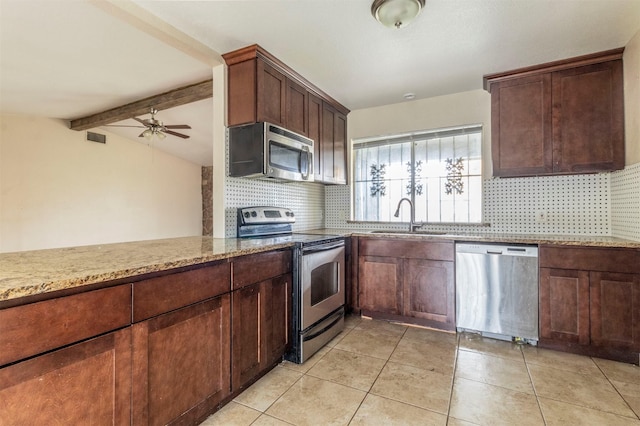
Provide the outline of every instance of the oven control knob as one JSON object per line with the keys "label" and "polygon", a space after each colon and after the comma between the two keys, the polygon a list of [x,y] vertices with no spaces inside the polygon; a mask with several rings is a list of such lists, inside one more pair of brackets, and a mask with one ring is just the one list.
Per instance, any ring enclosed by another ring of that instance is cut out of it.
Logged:
{"label": "oven control knob", "polygon": [[249,218],[250,217],[250,213],[248,212],[244,212],[244,216],[245,218]]}
{"label": "oven control knob", "polygon": [[295,216],[294,215],[294,213],[293,212],[289,212],[291,217]]}
{"label": "oven control knob", "polygon": [[257,218],[257,213],[256,211],[252,211],[251,214],[251,216],[255,218],[256,216]]}

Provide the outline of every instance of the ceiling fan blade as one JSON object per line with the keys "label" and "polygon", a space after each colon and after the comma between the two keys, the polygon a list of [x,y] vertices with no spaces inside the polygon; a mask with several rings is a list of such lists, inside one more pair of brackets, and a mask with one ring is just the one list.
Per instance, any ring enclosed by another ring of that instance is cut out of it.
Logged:
{"label": "ceiling fan blade", "polygon": [[138,136],[140,137],[144,137],[144,131]]}
{"label": "ceiling fan blade", "polygon": [[191,129],[191,126],[184,124],[180,125],[165,125],[164,127],[168,129]]}
{"label": "ceiling fan blade", "polygon": [[175,132],[174,132],[170,130],[165,130],[162,132],[168,134],[172,135],[185,139],[189,138],[190,136]]}
{"label": "ceiling fan blade", "polygon": [[148,127],[148,122],[147,124],[146,120],[143,120],[136,117],[133,117],[133,119],[139,122],[145,126],[146,127]]}
{"label": "ceiling fan blade", "polygon": [[124,127],[139,128],[143,128],[147,126],[128,125],[123,125],[109,124],[107,125],[103,125],[106,127]]}

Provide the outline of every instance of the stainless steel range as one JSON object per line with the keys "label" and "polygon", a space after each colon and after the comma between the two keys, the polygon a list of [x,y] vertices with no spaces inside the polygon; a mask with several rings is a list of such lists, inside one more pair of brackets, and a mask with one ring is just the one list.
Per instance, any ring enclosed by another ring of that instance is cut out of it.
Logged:
{"label": "stainless steel range", "polygon": [[237,234],[239,238],[256,238],[267,237],[294,243],[294,250],[292,304],[293,311],[291,337],[293,350],[285,356],[288,360],[298,363],[304,362],[344,329],[345,278],[345,255],[344,238],[336,235],[324,235],[292,233],[292,225],[295,221],[295,214],[290,209],[275,207],[247,207],[238,209],[238,217]]}

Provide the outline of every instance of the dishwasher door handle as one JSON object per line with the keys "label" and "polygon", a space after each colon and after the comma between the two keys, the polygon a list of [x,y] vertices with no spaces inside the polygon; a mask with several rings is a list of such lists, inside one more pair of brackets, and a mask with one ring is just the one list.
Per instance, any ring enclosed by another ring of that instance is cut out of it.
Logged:
{"label": "dishwasher door handle", "polygon": [[493,251],[487,250],[486,252],[487,254],[498,255],[502,255],[502,251]]}

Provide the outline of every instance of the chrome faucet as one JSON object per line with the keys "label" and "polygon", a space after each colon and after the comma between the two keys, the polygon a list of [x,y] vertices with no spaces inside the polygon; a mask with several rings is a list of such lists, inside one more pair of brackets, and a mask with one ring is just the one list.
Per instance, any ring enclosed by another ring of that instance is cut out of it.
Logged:
{"label": "chrome faucet", "polygon": [[423,226],[423,223],[415,223],[415,210],[414,206],[412,202],[409,198],[402,198],[399,202],[396,210],[393,217],[399,217],[400,209],[403,201],[407,201],[410,206],[410,217],[409,232],[415,232],[419,228]]}

